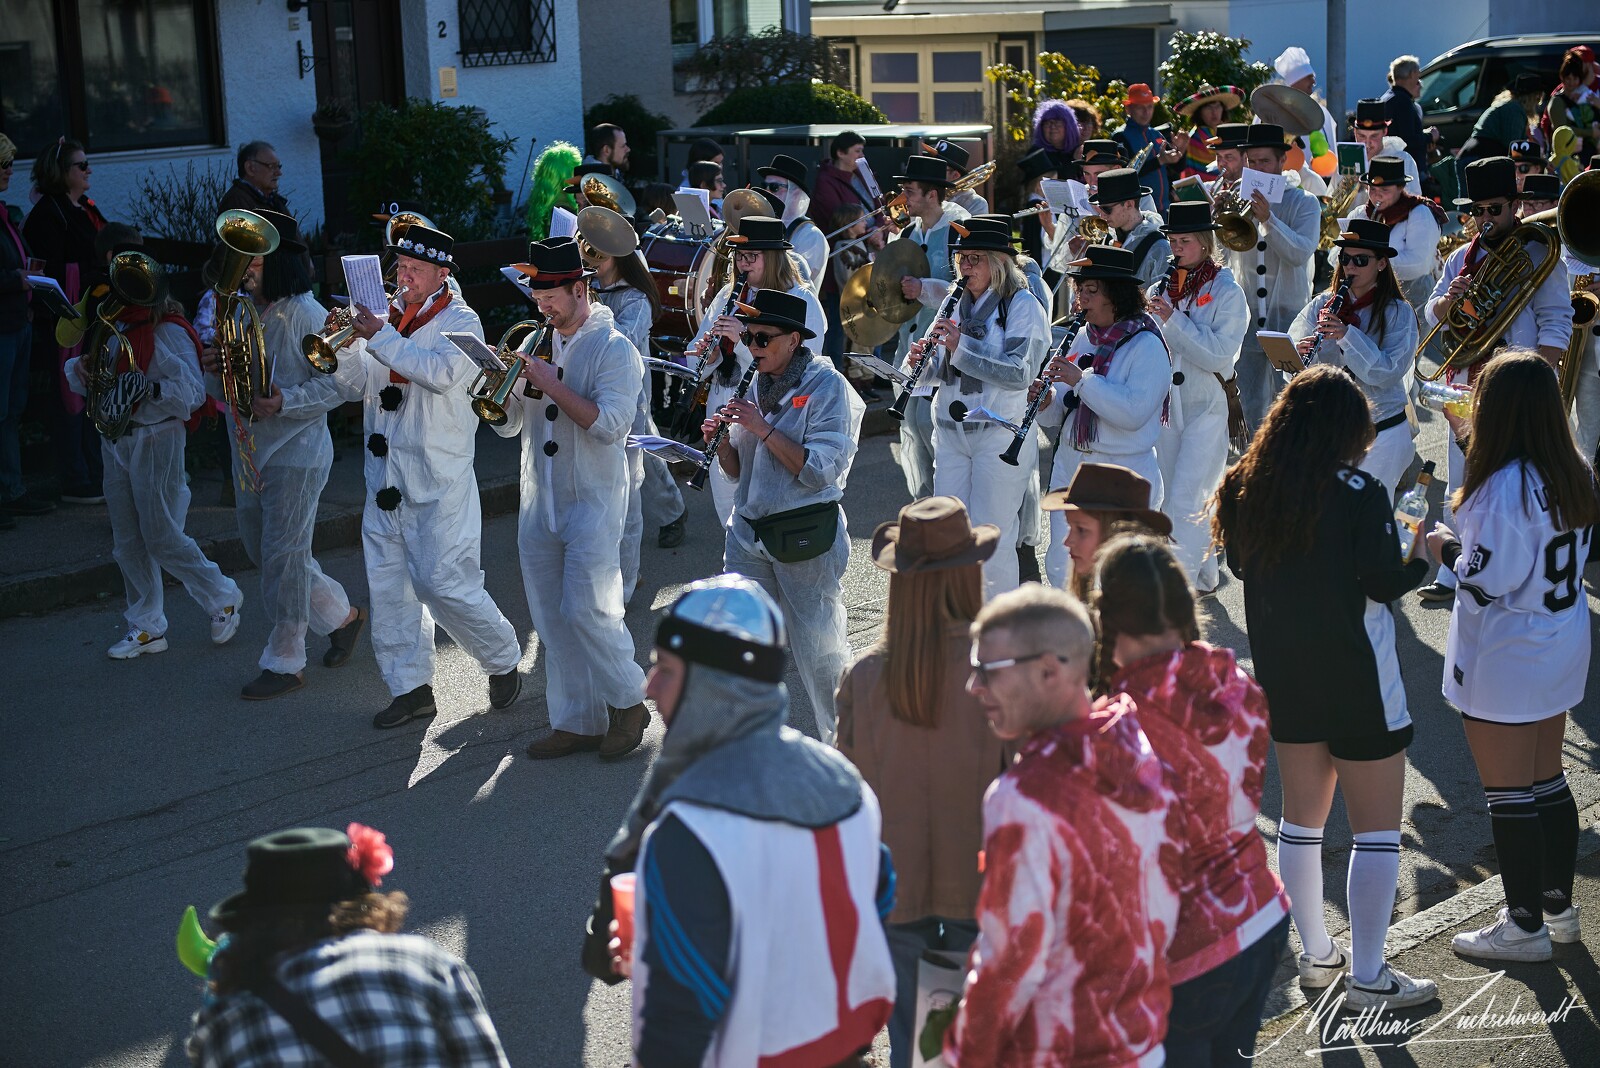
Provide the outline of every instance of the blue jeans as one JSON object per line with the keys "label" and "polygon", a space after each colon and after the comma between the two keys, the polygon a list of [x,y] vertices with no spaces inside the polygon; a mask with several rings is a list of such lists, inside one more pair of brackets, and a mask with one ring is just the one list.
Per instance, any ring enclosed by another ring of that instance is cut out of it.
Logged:
{"label": "blue jeans", "polygon": [[822,345],[822,354],[826,356],[841,373],[846,373],[848,362],[844,359],[845,343],[845,334],[842,326],[840,293],[823,291],[820,295],[820,302],[824,310],[827,326]]}
{"label": "blue jeans", "polygon": [[31,325],[25,324],[18,332],[0,333],[0,501],[14,500],[24,494],[25,486],[22,478],[19,431],[20,420],[27,403],[31,347]]}
{"label": "blue jeans", "polygon": [[1287,941],[1290,917],[1286,916],[1275,927],[1235,957],[1193,979],[1173,987],[1168,1030],[1164,1045],[1167,1064],[1176,1066],[1250,1065],[1264,1005],[1270,989],[1272,978]]}
{"label": "blue jeans", "polygon": [[910,1068],[915,1037],[913,1033],[918,989],[918,963],[924,949],[964,954],[976,939],[977,926],[974,920],[956,920],[930,916],[905,923],[885,925],[897,985],[895,1005],[888,1025],[891,1048],[891,1068]]}

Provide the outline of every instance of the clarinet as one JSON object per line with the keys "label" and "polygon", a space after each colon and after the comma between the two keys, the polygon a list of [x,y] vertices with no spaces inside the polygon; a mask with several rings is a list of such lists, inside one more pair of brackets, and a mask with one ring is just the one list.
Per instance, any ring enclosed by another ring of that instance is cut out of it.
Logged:
{"label": "clarinet", "polygon": [[1085,317],[1081,311],[1068,322],[1063,340],[1057,350],[1048,357],[1036,381],[1038,390],[1028,406],[1021,422],[1015,432],[1013,442],[999,457],[1003,462],[1013,467],[1018,466],[1020,453],[1041,405],[1049,392],[1048,368],[1053,359],[1067,351],[1084,323]]}
{"label": "clarinet", "polygon": [[[715,460],[717,451],[729,432],[730,422],[719,416],[719,423],[707,445],[704,458],[688,481],[690,487],[697,490],[703,489],[711,467]],[[736,386],[734,399],[743,399],[757,373],[757,364],[753,361]]]}
{"label": "clarinet", "polygon": [[[1324,309],[1335,314],[1339,313],[1349,298],[1349,279],[1343,279],[1334,295]],[[1304,366],[1309,367],[1319,356],[1321,347],[1326,335],[1319,331],[1315,334],[1315,341],[1309,353],[1302,358]]]}
{"label": "clarinet", "polygon": [[1148,295],[1153,296],[1159,294],[1167,289],[1173,277],[1180,269],[1177,257],[1173,256],[1169,260],[1162,276],[1148,289]]}
{"label": "clarinet", "polygon": [[[723,357],[727,358],[732,354],[733,344],[725,338],[718,337],[708,332],[698,349],[695,379],[699,383],[693,406],[697,407],[705,403],[709,393],[710,383],[707,373],[707,365],[713,343],[720,343]],[[739,272],[730,289],[730,296],[719,317],[731,316],[745,293],[747,275]]]}
{"label": "clarinet", "polygon": [[[912,371],[909,378],[902,386],[902,391],[888,410],[888,414],[897,420],[904,420],[906,408],[913,391],[916,387],[921,376],[932,361],[932,353],[927,353],[919,364]],[[966,278],[957,278],[939,309],[935,317],[919,343],[929,342],[938,323],[949,318],[966,286]]]}

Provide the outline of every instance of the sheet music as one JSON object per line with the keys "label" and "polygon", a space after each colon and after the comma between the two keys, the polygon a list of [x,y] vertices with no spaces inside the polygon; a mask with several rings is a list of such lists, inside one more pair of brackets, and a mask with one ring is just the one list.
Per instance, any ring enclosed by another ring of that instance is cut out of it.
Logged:
{"label": "sheet music", "polygon": [[550,238],[563,237],[573,237],[576,233],[576,216],[571,211],[559,206],[553,206],[549,230]]}
{"label": "sheet music", "polygon": [[493,348],[489,347],[482,339],[469,332],[445,332],[444,336],[481,368],[502,373],[505,369],[505,365],[500,359]]}
{"label": "sheet music", "polygon": [[989,422],[1003,427],[1015,433],[1020,431],[1020,425],[1012,422],[984,407],[980,407],[968,409],[962,421],[966,423],[979,422]]}
{"label": "sheet music", "polygon": [[710,214],[710,190],[697,188],[679,188],[672,195],[677,212],[684,224],[694,231],[703,232],[709,231],[713,226]]}
{"label": "sheet music", "polygon": [[1269,203],[1281,203],[1287,180],[1283,174],[1272,175],[1246,167],[1241,170],[1240,195],[1247,204],[1252,200],[1254,192],[1260,190]]}
{"label": "sheet music", "polygon": [[533,292],[526,282],[525,276],[510,266],[500,267],[500,273],[520,290],[529,300],[533,300]]}
{"label": "sheet music", "polygon": [[857,172],[861,177],[870,197],[876,200],[881,199],[883,194],[870,165],[864,156],[857,161]]}
{"label": "sheet music", "polygon": [[381,319],[387,317],[389,301],[385,288],[380,257],[376,255],[344,255],[341,260],[345,276],[346,286],[352,305],[361,305]]}
{"label": "sheet music", "polygon": [[626,442],[627,448],[642,448],[669,461],[684,461],[699,465],[705,463],[705,453],[693,447],[671,439],[652,435],[628,435]]}
{"label": "sheet music", "polygon": [[877,376],[901,384],[907,381],[909,377],[906,373],[886,362],[871,354],[845,353],[847,359]]}
{"label": "sheet music", "polygon": [[1088,190],[1085,184],[1075,180],[1043,179],[1041,183],[1041,192],[1057,215],[1075,213],[1081,217],[1095,216],[1095,210],[1088,200]]}

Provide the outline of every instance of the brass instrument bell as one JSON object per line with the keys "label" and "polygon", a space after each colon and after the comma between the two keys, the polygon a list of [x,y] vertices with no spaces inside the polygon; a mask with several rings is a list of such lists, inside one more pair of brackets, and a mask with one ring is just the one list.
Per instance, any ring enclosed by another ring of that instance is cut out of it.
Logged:
{"label": "brass instrument bell", "polygon": [[[508,419],[506,405],[529,360],[533,358],[551,360],[552,356],[546,343],[550,329],[543,320],[530,319],[513,324],[503,335],[495,353],[504,366],[499,372],[483,367],[469,390],[473,397],[471,407],[481,420],[493,426],[503,426]],[[541,399],[544,393],[529,386],[524,394],[532,399]]]}
{"label": "brass instrument bell", "polygon": [[637,209],[635,199],[622,183],[614,178],[596,173],[582,175],[579,185],[580,191],[589,204],[606,208],[626,217],[632,217]]}
{"label": "brass instrument bell", "polygon": [[576,218],[576,241],[585,265],[593,269],[602,257],[621,258],[632,255],[638,247],[638,236],[631,223],[619,213],[607,207],[592,204],[580,210]]}

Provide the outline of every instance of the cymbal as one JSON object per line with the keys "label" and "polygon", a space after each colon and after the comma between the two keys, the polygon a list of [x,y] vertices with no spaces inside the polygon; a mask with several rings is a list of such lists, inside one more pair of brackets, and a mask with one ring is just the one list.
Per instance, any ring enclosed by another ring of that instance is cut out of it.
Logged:
{"label": "cymbal", "polygon": [[922,308],[916,300],[906,300],[901,289],[901,279],[906,276],[921,278],[929,277],[931,269],[924,249],[914,240],[895,240],[888,243],[875,257],[875,270],[872,276],[871,303],[878,314],[897,324],[913,319]]}
{"label": "cymbal", "polygon": [[736,234],[739,222],[747,216],[768,214],[769,208],[763,197],[753,189],[740,188],[731,190],[725,194],[721,209],[721,213],[730,233]]}
{"label": "cymbal", "polygon": [[899,324],[884,317],[872,305],[869,292],[874,272],[874,264],[868,263],[857,269],[842,286],[840,304],[842,326],[854,347],[868,349],[887,343],[897,331]]}
{"label": "cymbal", "polygon": [[626,217],[632,217],[636,212],[636,202],[632,195],[620,181],[602,174],[593,173],[583,175],[580,184],[580,188],[585,198],[590,204],[608,208]]}
{"label": "cymbal", "polygon": [[1321,105],[1308,94],[1285,84],[1267,84],[1259,87],[1251,94],[1250,105],[1252,111],[1261,121],[1281,126],[1287,134],[1298,136],[1314,132],[1323,128],[1323,111]]}

